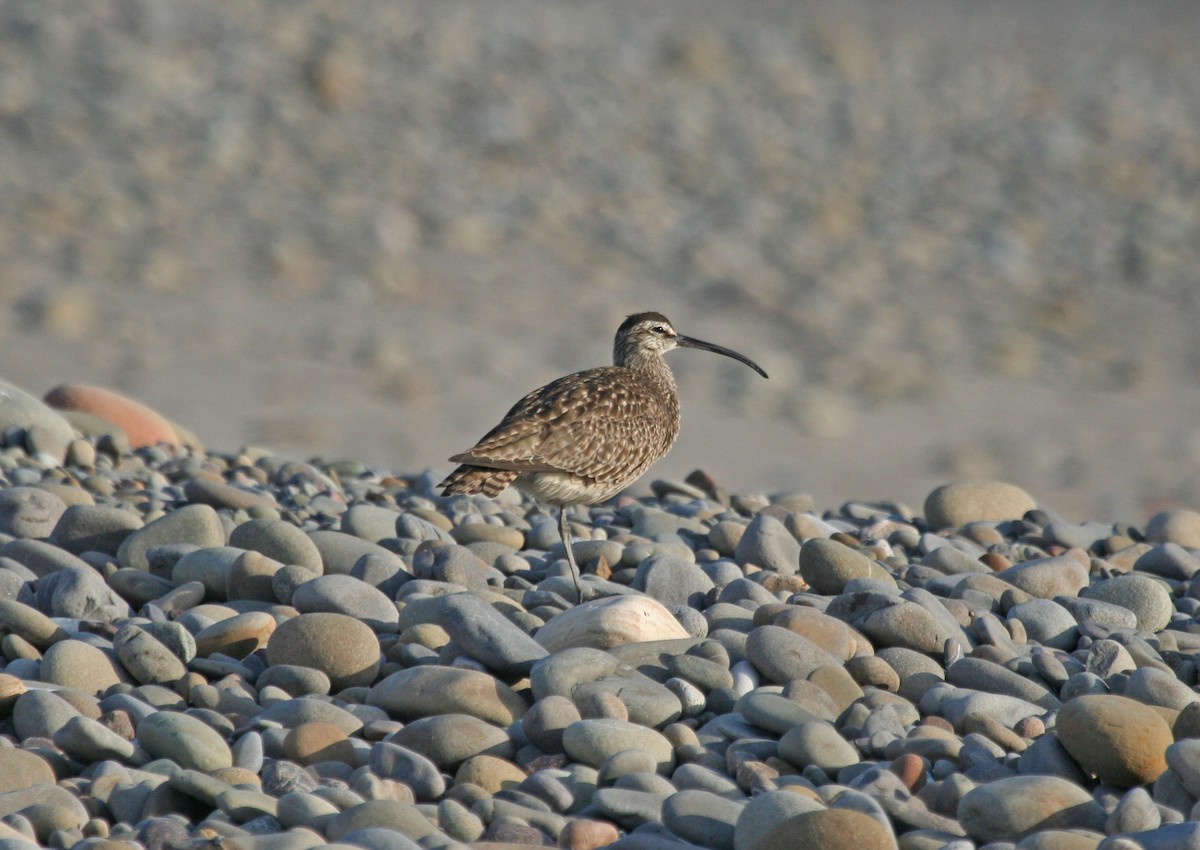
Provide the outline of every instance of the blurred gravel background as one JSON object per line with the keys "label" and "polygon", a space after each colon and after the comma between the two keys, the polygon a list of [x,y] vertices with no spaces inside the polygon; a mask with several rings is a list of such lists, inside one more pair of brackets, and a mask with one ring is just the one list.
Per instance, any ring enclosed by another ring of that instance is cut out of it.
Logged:
{"label": "blurred gravel background", "polygon": [[681,442],[649,477],[679,477],[700,466],[735,491],[809,490],[825,506],[850,497],[919,502],[936,483],[968,475],[1009,478],[1067,517],[1137,521],[1167,503],[1200,508],[1200,4],[1084,2],[715,3],[702,0],[319,2],[145,0],[4,0],[0,5],[0,375],[37,393],[65,380],[101,383],[136,396],[193,429],[217,451],[253,442],[302,456],[355,457],[403,471],[450,468],[443,458],[472,444],[522,393],[563,373],[609,362],[612,333],[625,313],[665,311],[685,333],[740,349],[772,373],[766,382],[734,363],[690,351],[672,355],[685,403]]}

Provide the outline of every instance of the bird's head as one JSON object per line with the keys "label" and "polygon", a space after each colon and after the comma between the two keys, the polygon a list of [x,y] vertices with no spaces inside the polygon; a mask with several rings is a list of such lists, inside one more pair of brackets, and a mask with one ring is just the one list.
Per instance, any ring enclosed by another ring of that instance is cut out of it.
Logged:
{"label": "bird's head", "polygon": [[648,359],[657,359],[667,352],[678,347],[693,348],[715,352],[739,361],[753,369],[765,378],[767,374],[755,363],[748,358],[728,348],[679,334],[669,320],[658,312],[645,312],[628,316],[618,329],[614,341],[614,364],[625,366],[633,366]]}

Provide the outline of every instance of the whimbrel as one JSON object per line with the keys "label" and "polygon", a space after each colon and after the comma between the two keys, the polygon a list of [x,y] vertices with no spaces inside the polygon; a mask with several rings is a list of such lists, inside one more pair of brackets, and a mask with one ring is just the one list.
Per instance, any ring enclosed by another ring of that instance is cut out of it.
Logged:
{"label": "whimbrel", "polygon": [[559,506],[559,529],[579,600],[583,601],[579,570],[570,543],[566,512],[570,505],[603,503],[629,486],[672,447],[679,430],[680,411],[676,382],[662,355],[678,346],[710,351],[736,359],[767,378],[766,372],[750,359],[730,349],[679,334],[666,317],[653,311],[630,315],[620,326],[614,339],[613,366],[590,369],[562,377],[526,395],[511,408],[500,423],[470,449],[449,459],[460,464],[440,485],[444,495],[481,493],[492,498],[512,483],[544,504]]}

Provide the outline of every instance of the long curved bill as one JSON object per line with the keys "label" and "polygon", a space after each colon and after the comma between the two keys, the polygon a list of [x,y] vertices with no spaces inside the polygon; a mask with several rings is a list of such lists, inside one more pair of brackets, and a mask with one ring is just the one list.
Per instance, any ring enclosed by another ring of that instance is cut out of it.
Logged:
{"label": "long curved bill", "polygon": [[769,378],[767,373],[759,366],[751,360],[743,355],[726,347],[677,334],[676,341],[677,346],[704,350],[720,354],[736,360],[748,366],[765,378]]}

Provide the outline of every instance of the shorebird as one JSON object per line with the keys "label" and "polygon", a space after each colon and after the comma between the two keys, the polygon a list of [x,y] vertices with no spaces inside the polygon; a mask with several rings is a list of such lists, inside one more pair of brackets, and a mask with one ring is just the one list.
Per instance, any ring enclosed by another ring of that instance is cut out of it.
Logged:
{"label": "shorebird", "polygon": [[444,495],[481,493],[493,498],[511,484],[543,504],[559,506],[559,528],[579,602],[583,602],[580,574],[569,539],[567,508],[574,505],[603,503],[628,487],[671,448],[679,431],[680,411],[676,382],[662,355],[678,347],[712,351],[742,362],[766,378],[766,372],[750,359],[730,349],[679,334],[668,319],[657,311],[630,315],[618,328],[613,344],[613,366],[595,368],[564,376],[524,396],[473,448],[449,458],[460,465],[439,485]]}

